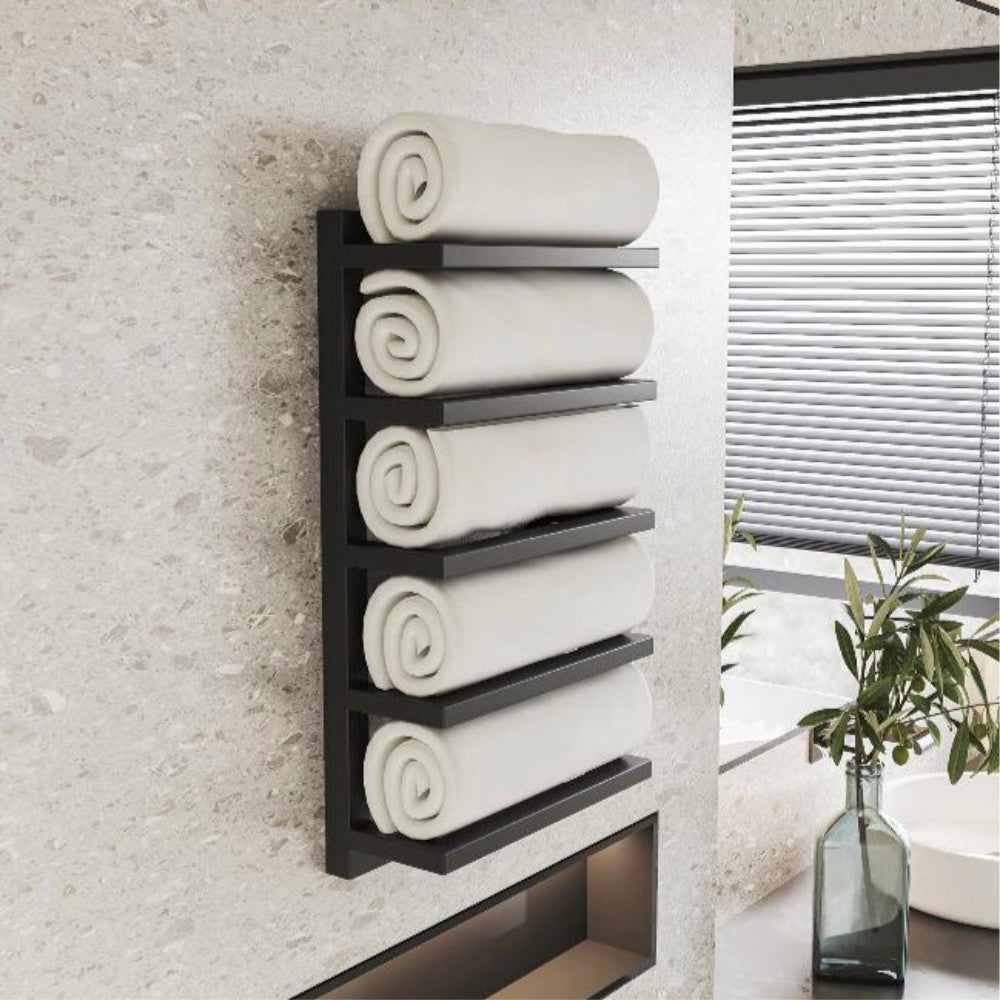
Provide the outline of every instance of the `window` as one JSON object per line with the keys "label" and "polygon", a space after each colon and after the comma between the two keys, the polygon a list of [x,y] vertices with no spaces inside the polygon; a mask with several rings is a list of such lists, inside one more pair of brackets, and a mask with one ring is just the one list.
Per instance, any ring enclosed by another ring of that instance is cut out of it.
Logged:
{"label": "window", "polygon": [[848,553],[866,552],[865,533],[870,529],[894,538],[902,509],[911,524],[928,527],[928,542],[947,542],[946,563],[995,570],[998,558],[998,279],[1000,118],[994,52],[884,65],[810,67],[757,71],[738,81],[734,120],[726,486],[727,503],[746,495],[745,526],[765,544]]}

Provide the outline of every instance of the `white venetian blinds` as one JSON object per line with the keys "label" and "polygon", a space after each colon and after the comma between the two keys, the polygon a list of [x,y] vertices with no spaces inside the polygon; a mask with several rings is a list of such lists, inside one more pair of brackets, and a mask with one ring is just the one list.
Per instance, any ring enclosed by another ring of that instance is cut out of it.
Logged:
{"label": "white venetian blinds", "polygon": [[895,536],[901,509],[911,524],[927,526],[930,541],[946,541],[952,562],[995,568],[998,555],[998,96],[996,90],[740,107],[734,116],[726,483],[726,503],[747,496],[746,527],[768,543],[851,552],[864,545],[866,530]]}

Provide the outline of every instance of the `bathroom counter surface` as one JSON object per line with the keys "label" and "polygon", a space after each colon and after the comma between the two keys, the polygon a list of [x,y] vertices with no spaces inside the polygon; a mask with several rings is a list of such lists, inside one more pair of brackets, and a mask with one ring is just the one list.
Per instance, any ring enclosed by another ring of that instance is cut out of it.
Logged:
{"label": "bathroom counter surface", "polygon": [[813,997],[876,1000],[883,997],[904,997],[910,1000],[974,1000],[998,997],[1000,937],[997,932],[965,926],[910,910],[909,971],[904,987],[892,988],[821,981],[813,984],[811,974],[811,920],[812,872],[811,868],[718,928],[715,995],[720,1000],[751,998],[758,1000],[795,1000]]}

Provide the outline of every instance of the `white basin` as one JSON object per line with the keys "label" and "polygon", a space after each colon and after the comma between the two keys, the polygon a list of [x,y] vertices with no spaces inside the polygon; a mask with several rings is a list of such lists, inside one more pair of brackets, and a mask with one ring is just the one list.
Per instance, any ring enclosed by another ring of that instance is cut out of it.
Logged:
{"label": "white basin", "polygon": [[910,903],[915,908],[936,916],[976,926],[997,929],[1000,918],[1000,775],[980,774],[951,785],[943,772],[901,779],[886,788],[885,812],[903,827],[910,839],[912,854]]}

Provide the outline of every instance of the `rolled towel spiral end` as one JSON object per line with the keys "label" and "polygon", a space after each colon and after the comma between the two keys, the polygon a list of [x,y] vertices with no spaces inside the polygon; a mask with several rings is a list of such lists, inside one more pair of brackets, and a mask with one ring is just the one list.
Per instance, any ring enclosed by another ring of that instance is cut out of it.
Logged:
{"label": "rolled towel spiral end", "polygon": [[383,271],[366,277],[359,286],[364,295],[373,295],[360,308],[355,325],[355,343],[357,354],[368,377],[382,390],[392,395],[416,395],[427,391],[428,384],[433,385],[433,373],[439,359],[441,332],[431,290],[421,279],[394,271]]}
{"label": "rolled towel spiral end", "polygon": [[439,499],[439,482],[437,461],[427,433],[416,429],[401,427],[388,427],[375,434],[363,450],[357,469],[357,492],[365,519],[377,534],[379,528],[419,528],[427,524],[434,515]]}
{"label": "rolled towel spiral end", "polygon": [[363,629],[363,646],[369,671],[376,686],[386,690],[396,688],[408,694],[419,696],[427,694],[436,677],[456,651],[448,629],[444,600],[431,583],[412,577],[400,577],[385,581],[372,593],[365,610]]}

